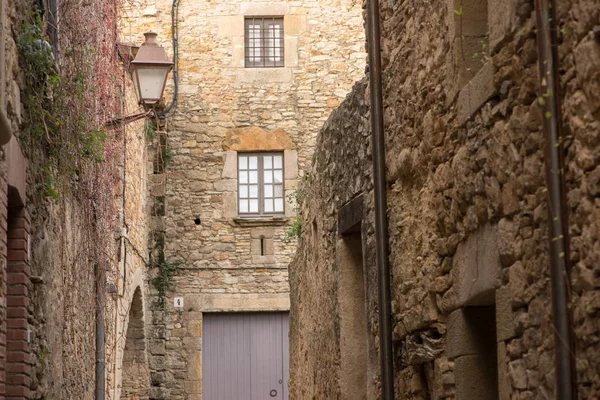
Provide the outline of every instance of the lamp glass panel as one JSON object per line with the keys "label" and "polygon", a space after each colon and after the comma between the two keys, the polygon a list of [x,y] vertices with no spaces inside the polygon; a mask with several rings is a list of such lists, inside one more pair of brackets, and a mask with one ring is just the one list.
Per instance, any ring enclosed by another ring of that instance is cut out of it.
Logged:
{"label": "lamp glass panel", "polygon": [[162,97],[162,93],[166,80],[169,69],[166,68],[142,66],[138,66],[137,71],[140,87],[141,100],[146,101],[151,100],[158,101]]}

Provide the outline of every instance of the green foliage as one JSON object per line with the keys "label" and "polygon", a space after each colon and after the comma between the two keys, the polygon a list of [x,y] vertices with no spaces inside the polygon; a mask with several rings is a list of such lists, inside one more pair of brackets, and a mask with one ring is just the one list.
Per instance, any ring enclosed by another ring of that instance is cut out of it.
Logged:
{"label": "green foliage", "polygon": [[101,128],[97,129],[93,129],[87,132],[81,132],[81,152],[83,157],[90,159],[96,162],[100,162],[104,161],[104,144],[108,137],[108,133],[104,129]]}
{"label": "green foliage", "polygon": [[166,261],[161,262],[163,263],[157,264],[158,270],[156,277],[152,281],[153,286],[157,292],[157,303],[160,307],[164,307],[165,303],[166,293],[173,288],[173,277],[180,273],[180,262],[175,262],[173,263]]}
{"label": "green foliage", "polygon": [[156,127],[154,122],[148,118],[146,118],[144,128],[146,140],[150,142],[154,141],[156,138]]}
{"label": "green foliage", "polygon": [[289,243],[292,239],[300,240],[301,239],[303,220],[301,215],[297,215],[293,221],[292,224],[286,233],[283,240],[285,243]]}
{"label": "green foliage", "polygon": [[166,147],[164,153],[163,158],[165,167],[169,164],[170,160],[174,157],[175,153],[170,147]]}
{"label": "green foliage", "polygon": [[45,177],[44,184],[44,194],[49,198],[54,200],[58,200],[59,196],[59,184],[55,178],[51,168],[47,167],[44,170]]}
{"label": "green foliage", "polygon": [[22,31],[17,38],[16,42],[21,58],[26,85],[23,98],[25,109],[24,131],[34,138],[40,137],[44,132],[49,136],[49,131],[60,127],[60,119],[57,115],[52,100],[60,85],[61,79],[56,69],[51,47],[45,39],[42,18],[36,13],[32,23],[27,23],[22,26]]}
{"label": "green foliage", "polygon": [[462,16],[464,13],[462,6],[457,10],[454,10],[454,13],[458,16]]}

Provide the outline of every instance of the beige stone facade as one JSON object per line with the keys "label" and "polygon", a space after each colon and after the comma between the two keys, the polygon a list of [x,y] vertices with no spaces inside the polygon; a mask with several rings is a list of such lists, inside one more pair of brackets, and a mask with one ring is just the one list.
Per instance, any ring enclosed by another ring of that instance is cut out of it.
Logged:
{"label": "beige stone facade", "polygon": [[[200,399],[202,395],[202,314],[206,312],[261,311],[288,311],[290,306],[287,266],[295,252],[296,240],[285,240],[295,216],[295,191],[309,164],[318,130],[333,109],[341,103],[356,79],[364,73],[365,55],[361,3],[349,1],[312,1],[246,2],[232,0],[224,2],[181,2],[178,9],[179,101],[176,114],[167,120],[165,130],[169,158],[165,173],[152,176],[151,200],[163,214],[154,218],[158,241],[164,244],[164,260],[180,265],[164,308],[149,304],[153,307],[150,345],[151,397],[158,399]],[[285,212],[267,217],[243,218],[238,209],[238,156],[247,153],[277,152],[283,154]],[[245,68],[244,19],[249,16],[282,17],[284,29],[284,66],[277,68]],[[160,0],[124,7],[121,28],[123,41],[138,43],[143,32],[152,30],[158,33],[160,42],[171,52],[171,1]],[[175,297],[183,298],[184,307],[176,309],[173,302]],[[168,85],[166,99],[171,99],[173,88]]]}

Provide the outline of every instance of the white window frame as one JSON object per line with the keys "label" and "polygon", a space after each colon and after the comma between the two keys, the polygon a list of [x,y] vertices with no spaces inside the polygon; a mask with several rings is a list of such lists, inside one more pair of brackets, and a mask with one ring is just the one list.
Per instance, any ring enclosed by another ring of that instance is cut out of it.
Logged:
{"label": "white window frame", "polygon": [[[238,215],[241,217],[251,217],[278,216],[285,215],[285,165],[283,152],[241,152],[237,154],[237,199]],[[256,168],[251,168],[251,158],[256,157]],[[251,192],[251,186],[258,186],[256,194]],[[258,201],[258,207],[252,208],[252,201]],[[276,190],[280,185],[281,195],[276,195]],[[269,169],[268,161],[266,162],[267,157],[271,157],[271,164]],[[256,179],[252,179],[251,172],[256,172]],[[275,163],[277,156],[281,163]],[[268,206],[271,201],[272,208]],[[244,164],[243,159],[247,160]]]}

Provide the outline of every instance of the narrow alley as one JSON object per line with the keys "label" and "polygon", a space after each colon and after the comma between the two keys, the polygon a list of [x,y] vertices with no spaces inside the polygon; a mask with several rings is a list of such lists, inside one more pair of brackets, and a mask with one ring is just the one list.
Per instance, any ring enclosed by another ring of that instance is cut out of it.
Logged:
{"label": "narrow alley", "polygon": [[544,400],[600,400],[600,0],[363,0],[32,0],[0,1],[0,172],[0,400]]}

